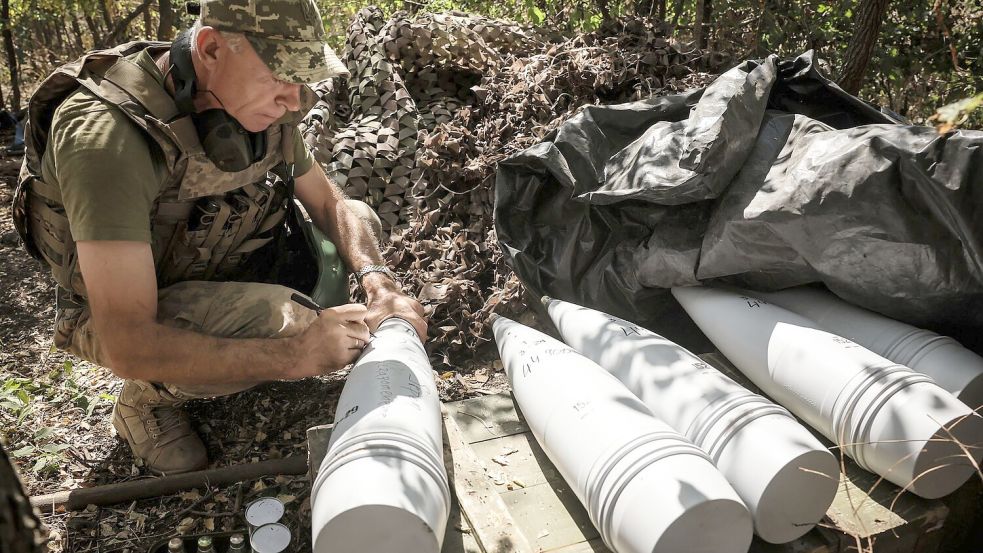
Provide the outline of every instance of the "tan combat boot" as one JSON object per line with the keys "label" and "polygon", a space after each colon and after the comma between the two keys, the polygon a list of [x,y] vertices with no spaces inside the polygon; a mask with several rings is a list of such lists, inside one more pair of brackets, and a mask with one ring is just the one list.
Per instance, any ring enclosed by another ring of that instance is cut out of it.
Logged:
{"label": "tan combat boot", "polygon": [[147,382],[130,380],[125,380],[113,413],[113,425],[119,435],[126,440],[135,456],[141,458],[152,472],[159,474],[172,474],[204,469],[207,465],[207,456],[204,444],[191,427],[186,414],[180,406],[183,401]]}

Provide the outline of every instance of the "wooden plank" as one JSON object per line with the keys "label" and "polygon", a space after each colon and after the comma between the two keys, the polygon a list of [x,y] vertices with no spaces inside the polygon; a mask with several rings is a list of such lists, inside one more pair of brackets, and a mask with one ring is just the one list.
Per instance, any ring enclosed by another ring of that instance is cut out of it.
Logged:
{"label": "wooden plank", "polygon": [[446,404],[445,408],[452,414],[463,434],[465,441],[470,444],[486,440],[517,434],[528,431],[528,427],[515,405],[510,393],[502,393]]}
{"label": "wooden plank", "polygon": [[755,536],[748,553],[838,553],[842,551],[837,534],[825,528],[817,527],[799,538],[784,544],[774,544],[768,543]]}
{"label": "wooden plank", "polygon": [[480,461],[487,469],[496,490],[501,493],[520,487],[529,487],[549,482],[562,482],[562,477],[552,464],[531,433],[527,432],[491,440],[483,441],[470,445]]}
{"label": "wooden plank", "polygon": [[452,496],[452,506],[441,550],[441,553],[484,553],[479,545],[472,529],[461,512],[456,497]]}
{"label": "wooden plank", "polygon": [[592,540],[571,545],[552,550],[548,553],[612,553],[605,545],[602,539],[597,538]]}
{"label": "wooden plank", "polygon": [[587,513],[575,495],[563,481],[514,490],[503,493],[502,497],[523,532],[536,551],[547,551],[592,540],[599,537],[599,533],[591,522]]}
{"label": "wooden plank", "polygon": [[315,482],[321,463],[325,457],[333,428],[333,424],[327,424],[308,428],[306,433],[308,453],[308,470],[311,483]]}
{"label": "wooden plank", "polygon": [[526,538],[517,527],[502,498],[495,490],[489,479],[485,469],[465,440],[464,436],[453,415],[446,409],[442,409],[444,434],[444,453],[446,470],[462,513],[477,542],[485,553],[531,553],[532,550]]}

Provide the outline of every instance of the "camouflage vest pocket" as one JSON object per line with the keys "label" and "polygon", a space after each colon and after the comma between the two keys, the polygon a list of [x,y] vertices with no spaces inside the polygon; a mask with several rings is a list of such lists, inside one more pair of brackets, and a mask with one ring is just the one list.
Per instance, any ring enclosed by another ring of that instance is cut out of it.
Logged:
{"label": "camouflage vest pocket", "polygon": [[159,262],[159,286],[163,287],[179,281],[194,280],[235,280],[240,268],[251,253],[272,241],[281,227],[285,216],[284,198],[286,192],[266,182],[257,182],[221,196],[209,196],[196,201],[188,220],[177,228],[167,251]]}

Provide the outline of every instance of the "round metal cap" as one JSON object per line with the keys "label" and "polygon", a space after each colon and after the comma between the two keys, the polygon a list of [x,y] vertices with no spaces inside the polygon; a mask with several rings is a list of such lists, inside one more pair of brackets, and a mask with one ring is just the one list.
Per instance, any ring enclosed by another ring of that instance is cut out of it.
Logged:
{"label": "round metal cap", "polygon": [[259,527],[254,530],[249,538],[253,553],[280,553],[286,550],[290,543],[291,539],[291,533],[288,527],[282,524],[276,523],[270,523]]}
{"label": "round metal cap", "polygon": [[281,519],[285,511],[284,504],[274,497],[265,497],[256,500],[247,505],[245,512],[245,518],[248,524],[254,527],[263,526],[261,525],[277,522]]}

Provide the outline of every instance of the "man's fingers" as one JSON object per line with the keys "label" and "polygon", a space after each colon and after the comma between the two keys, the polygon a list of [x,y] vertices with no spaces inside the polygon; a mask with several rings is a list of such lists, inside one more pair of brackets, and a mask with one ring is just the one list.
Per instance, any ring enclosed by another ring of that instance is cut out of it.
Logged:
{"label": "man's fingers", "polygon": [[348,322],[358,322],[360,323],[364,321],[367,311],[366,307],[361,304],[347,304],[331,308],[330,310]]}
{"label": "man's fingers", "polygon": [[348,337],[355,340],[360,340],[363,345],[368,342],[371,336],[368,325],[365,323],[360,321],[358,322],[349,322],[345,324]]}

